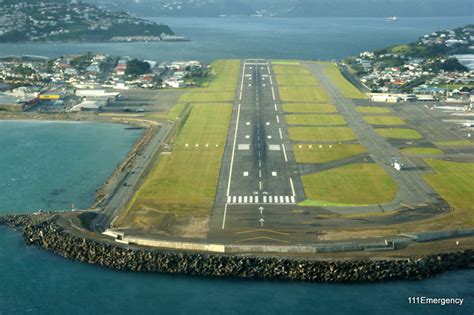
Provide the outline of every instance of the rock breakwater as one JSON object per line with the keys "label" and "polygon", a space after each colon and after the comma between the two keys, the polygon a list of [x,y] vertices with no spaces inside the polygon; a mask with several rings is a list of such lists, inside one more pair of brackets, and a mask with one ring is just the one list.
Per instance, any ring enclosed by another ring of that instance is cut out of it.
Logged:
{"label": "rock breakwater", "polygon": [[153,249],[136,248],[87,238],[75,235],[57,224],[56,219],[58,215],[51,213],[44,213],[35,215],[12,215],[0,217],[0,224],[6,225],[21,229],[24,240],[27,244],[41,247],[49,251],[73,260],[125,271],[158,272],[217,277],[226,277],[260,279],[292,280],[326,282],[362,282],[396,280],[402,279],[409,280],[418,280],[435,276],[447,271],[474,267],[474,251],[468,250],[451,253],[432,255],[419,258],[372,260],[355,259],[347,260],[332,260],[301,259],[282,257],[266,257],[235,255],[223,255],[165,251]]}

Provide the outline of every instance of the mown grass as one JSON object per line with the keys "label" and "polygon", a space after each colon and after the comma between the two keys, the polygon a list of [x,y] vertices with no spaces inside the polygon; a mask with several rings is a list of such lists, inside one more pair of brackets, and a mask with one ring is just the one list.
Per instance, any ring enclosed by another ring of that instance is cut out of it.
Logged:
{"label": "mown grass", "polygon": [[396,128],[376,128],[375,131],[380,135],[385,138],[404,139],[412,139],[414,140],[423,138],[422,135],[415,130],[414,129]]}
{"label": "mown grass", "polygon": [[395,126],[404,125],[405,123],[403,120],[398,117],[394,116],[364,116],[363,118],[365,122],[366,122],[372,125],[380,125]]}
{"label": "mown grass", "polygon": [[272,60],[272,64],[275,65],[291,65],[295,66],[300,65],[300,61],[292,60]]}
{"label": "mown grass", "polygon": [[280,97],[283,102],[318,102],[327,103],[329,102],[329,98],[324,88],[317,86],[279,86]]}
{"label": "mown grass", "polygon": [[309,125],[325,125],[329,126],[334,125],[345,125],[346,123],[343,117],[339,115],[329,114],[300,114],[298,115],[285,115],[285,120],[286,124]]}
{"label": "mown grass", "polygon": [[324,73],[325,73],[333,83],[337,87],[338,87],[341,92],[346,98],[362,99],[367,97],[361,92],[352,84],[344,78],[344,76],[340,72],[338,68],[335,64],[331,64],[325,63]]}
{"label": "mown grass", "polygon": [[290,113],[336,113],[337,111],[336,107],[335,106],[331,104],[317,103],[288,103],[282,105],[284,111]]}
{"label": "mown grass", "polygon": [[274,72],[277,76],[280,75],[311,75],[310,71],[304,67],[300,65],[277,64],[274,64],[273,67]]}
{"label": "mown grass", "polygon": [[363,113],[375,113],[373,114],[380,113],[387,113],[391,112],[391,110],[387,108],[382,107],[368,106],[357,106],[356,109],[358,112]]}
{"label": "mown grass", "polygon": [[330,142],[347,141],[356,140],[356,136],[352,129],[347,127],[288,127],[289,136],[290,140],[295,141],[322,142]]}
{"label": "mown grass", "polygon": [[174,105],[168,113],[167,117],[171,120],[175,120],[180,116],[187,104],[185,103],[178,103]]}
{"label": "mown grass", "polygon": [[277,75],[276,78],[277,84],[280,86],[296,86],[300,85],[304,86],[317,85],[318,83],[316,79],[313,76],[309,75]]}
{"label": "mown grass", "polygon": [[210,66],[212,75],[215,77],[209,84],[205,91],[220,91],[235,92],[238,81],[240,69],[240,60],[219,60],[214,62]]}
{"label": "mown grass", "polygon": [[237,86],[240,69],[240,60],[220,60],[210,64],[210,75],[209,82],[203,82],[203,84],[207,86],[202,88],[191,89],[180,97],[179,102],[182,103],[196,103],[200,102],[204,103],[215,102],[230,102],[234,100],[236,87]]}
{"label": "mown grass", "polygon": [[410,147],[401,149],[402,154],[411,155],[437,155],[444,154],[442,153],[444,152],[437,148],[419,147]]}
{"label": "mown grass", "polygon": [[436,174],[427,174],[423,175],[424,178],[433,189],[454,208],[454,212],[441,220],[445,222],[449,222],[451,228],[455,228],[457,220],[461,225],[470,225],[474,224],[474,163],[468,163],[447,161],[432,159],[426,159],[425,162],[435,170]]}
{"label": "mown grass", "polygon": [[302,176],[303,183],[307,199],[333,203],[361,205],[374,204],[381,204],[390,202],[394,199],[397,189],[397,185],[389,175],[379,166],[375,164],[352,164],[313,174]]}
{"label": "mown grass", "polygon": [[325,163],[340,160],[354,156],[356,156],[367,152],[367,149],[363,146],[359,144],[312,144],[311,147],[307,144],[293,144],[292,147],[295,158],[297,163]]}
{"label": "mown grass", "polygon": [[[231,114],[231,104],[192,104],[189,115],[174,144],[172,154],[163,156],[149,174],[145,182],[134,196],[126,214],[122,216],[122,224],[138,224],[140,228],[162,228],[166,222],[175,221],[185,217],[205,217],[212,206],[216,190],[222,156]],[[143,220],[144,215],[147,219]]]}
{"label": "mown grass", "polygon": [[444,141],[436,142],[435,144],[442,147],[457,147],[470,146],[474,145],[474,143],[468,140],[458,140],[454,141]]}

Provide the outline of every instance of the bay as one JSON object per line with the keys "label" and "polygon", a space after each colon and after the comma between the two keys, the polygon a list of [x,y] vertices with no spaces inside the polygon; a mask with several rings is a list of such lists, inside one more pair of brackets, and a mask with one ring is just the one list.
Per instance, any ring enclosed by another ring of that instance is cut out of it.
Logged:
{"label": "bay", "polygon": [[153,18],[153,20],[167,24],[177,33],[191,39],[191,42],[113,43],[32,43],[0,44],[0,56],[9,55],[37,55],[51,57],[89,52],[106,53],[116,56],[126,56],[163,61],[180,60],[196,60],[208,62],[221,58],[257,58],[321,60],[338,60],[345,57],[355,55],[363,51],[383,48],[388,46],[414,41],[424,34],[439,30],[464,26],[473,22],[473,16],[459,17],[401,18],[396,22],[389,22],[382,18],[262,18],[240,17],[204,18]]}

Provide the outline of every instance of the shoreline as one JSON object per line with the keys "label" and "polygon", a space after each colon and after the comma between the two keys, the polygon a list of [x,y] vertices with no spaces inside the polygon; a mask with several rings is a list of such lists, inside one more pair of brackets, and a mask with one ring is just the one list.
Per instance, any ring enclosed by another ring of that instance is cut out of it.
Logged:
{"label": "shoreline", "polygon": [[374,282],[396,280],[420,280],[434,277],[448,271],[474,268],[474,251],[470,249],[422,256],[388,257],[374,259],[366,258],[331,259],[325,258],[303,258],[272,255],[218,254],[201,253],[196,251],[174,251],[118,244],[104,240],[92,239],[86,236],[78,236],[61,226],[58,222],[62,217],[54,213],[40,213],[25,215],[8,215],[0,217],[0,224],[20,230],[26,244],[35,246],[72,260],[101,266],[120,271],[152,272],[223,278],[240,278],[270,280],[340,283]]}

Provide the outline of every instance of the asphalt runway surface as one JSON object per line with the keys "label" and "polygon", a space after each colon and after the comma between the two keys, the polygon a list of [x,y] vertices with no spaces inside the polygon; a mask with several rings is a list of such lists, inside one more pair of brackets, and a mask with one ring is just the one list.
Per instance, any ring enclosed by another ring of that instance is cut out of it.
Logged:
{"label": "asphalt runway surface", "polygon": [[285,217],[290,210],[296,207],[296,203],[305,199],[304,191],[291,147],[284,119],[275,79],[270,62],[265,60],[245,60],[242,64],[239,87],[237,93],[231,120],[231,124],[226,145],[213,215],[211,221],[211,230],[215,231],[256,229],[280,228],[285,221]]}

